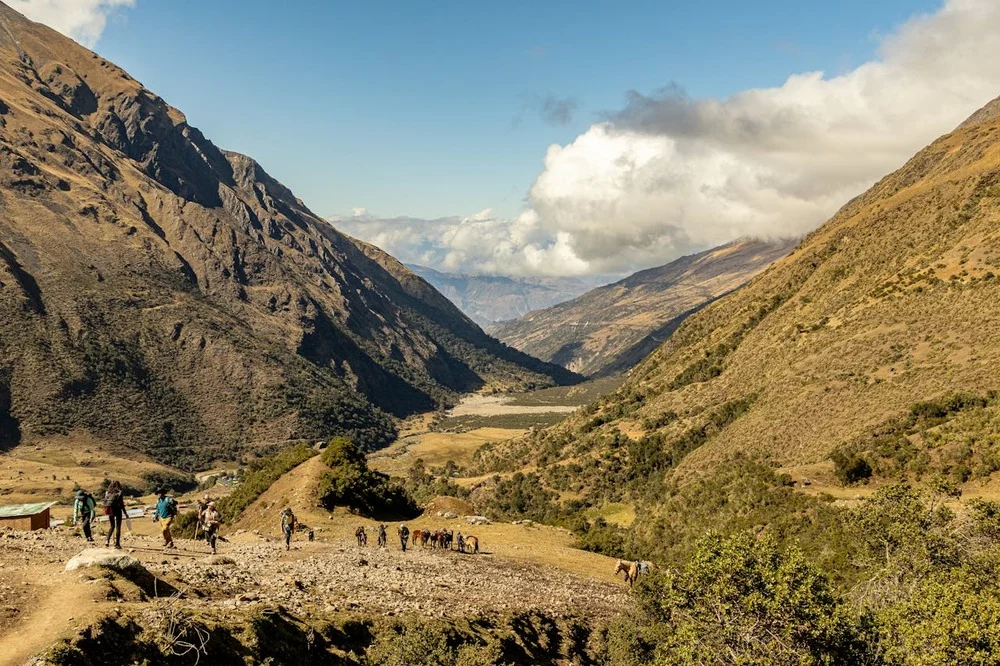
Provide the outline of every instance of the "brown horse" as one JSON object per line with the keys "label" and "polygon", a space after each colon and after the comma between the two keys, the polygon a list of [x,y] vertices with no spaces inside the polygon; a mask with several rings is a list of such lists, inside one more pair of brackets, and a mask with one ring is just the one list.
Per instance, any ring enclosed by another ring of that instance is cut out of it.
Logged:
{"label": "brown horse", "polygon": [[630,588],[632,587],[640,575],[649,572],[653,567],[652,563],[647,561],[631,561],[627,562],[622,560],[617,560],[614,572],[615,577],[622,572],[626,575],[624,579],[628,584]]}
{"label": "brown horse", "polygon": [[411,536],[413,546],[417,546],[420,542],[424,534],[424,531],[416,529],[412,531]]}
{"label": "brown horse", "polygon": [[474,554],[479,554],[479,545],[478,538],[470,535],[465,537],[464,541],[466,551],[470,552]]}

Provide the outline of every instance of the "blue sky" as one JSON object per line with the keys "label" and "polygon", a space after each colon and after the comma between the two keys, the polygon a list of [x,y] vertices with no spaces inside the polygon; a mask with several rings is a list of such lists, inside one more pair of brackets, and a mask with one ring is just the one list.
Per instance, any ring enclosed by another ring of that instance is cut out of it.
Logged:
{"label": "blue sky", "polygon": [[[929,0],[844,0],[829,2],[719,0],[715,2],[304,2],[275,3],[271,0],[137,0],[132,8],[116,8],[95,48],[180,109],[219,146],[251,154],[322,216],[363,206],[383,216],[433,217],[470,214],[487,207],[506,217],[519,213],[550,144],[567,144],[610,111],[622,108],[627,90],[651,93],[673,81],[695,98],[723,98],[747,88],[780,86],[791,73],[818,70],[838,75],[872,58],[881,36],[914,14],[936,10],[941,2]],[[548,98],[574,102],[573,115],[564,123],[544,119],[540,109]]]}

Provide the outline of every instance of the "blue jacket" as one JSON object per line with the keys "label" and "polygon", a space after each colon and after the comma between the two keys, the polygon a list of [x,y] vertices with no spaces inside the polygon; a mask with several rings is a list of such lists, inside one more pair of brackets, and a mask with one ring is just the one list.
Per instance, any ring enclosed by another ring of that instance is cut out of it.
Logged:
{"label": "blue jacket", "polygon": [[169,497],[158,499],[156,506],[156,517],[160,519],[166,519],[171,517],[176,514],[176,504],[173,498]]}

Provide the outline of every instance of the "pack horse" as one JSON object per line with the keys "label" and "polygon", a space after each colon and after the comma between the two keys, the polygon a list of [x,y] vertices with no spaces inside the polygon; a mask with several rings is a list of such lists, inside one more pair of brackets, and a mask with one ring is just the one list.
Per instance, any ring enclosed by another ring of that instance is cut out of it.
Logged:
{"label": "pack horse", "polygon": [[617,560],[614,572],[615,577],[620,573],[625,573],[624,580],[631,588],[641,574],[648,573],[653,567],[652,563],[647,561],[631,561]]}

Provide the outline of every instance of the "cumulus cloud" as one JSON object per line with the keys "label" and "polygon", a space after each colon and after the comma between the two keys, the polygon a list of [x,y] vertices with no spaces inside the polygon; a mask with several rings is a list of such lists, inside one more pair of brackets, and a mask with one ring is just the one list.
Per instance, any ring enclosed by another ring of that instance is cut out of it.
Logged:
{"label": "cumulus cloud", "polygon": [[85,46],[92,47],[97,43],[106,25],[108,15],[116,9],[134,6],[136,0],[5,0],[9,6],[32,20],[43,23],[75,39]]}
{"label": "cumulus cloud", "polygon": [[[629,271],[666,262],[684,253],[749,235],[767,238],[797,236],[815,228],[845,203],[938,136],[949,131],[1000,92],[1000,3],[995,0],[947,0],[937,12],[912,18],[881,40],[875,59],[837,77],[811,71],[792,75],[779,87],[745,90],[724,99],[692,99],[675,83],[652,93],[628,92],[624,107],[607,115],[567,145],[549,147],[542,172],[529,190],[526,211],[510,220],[458,218],[411,225],[407,232],[441,268],[519,273],[573,274]],[[402,225],[398,220],[379,231],[397,238]]]}

